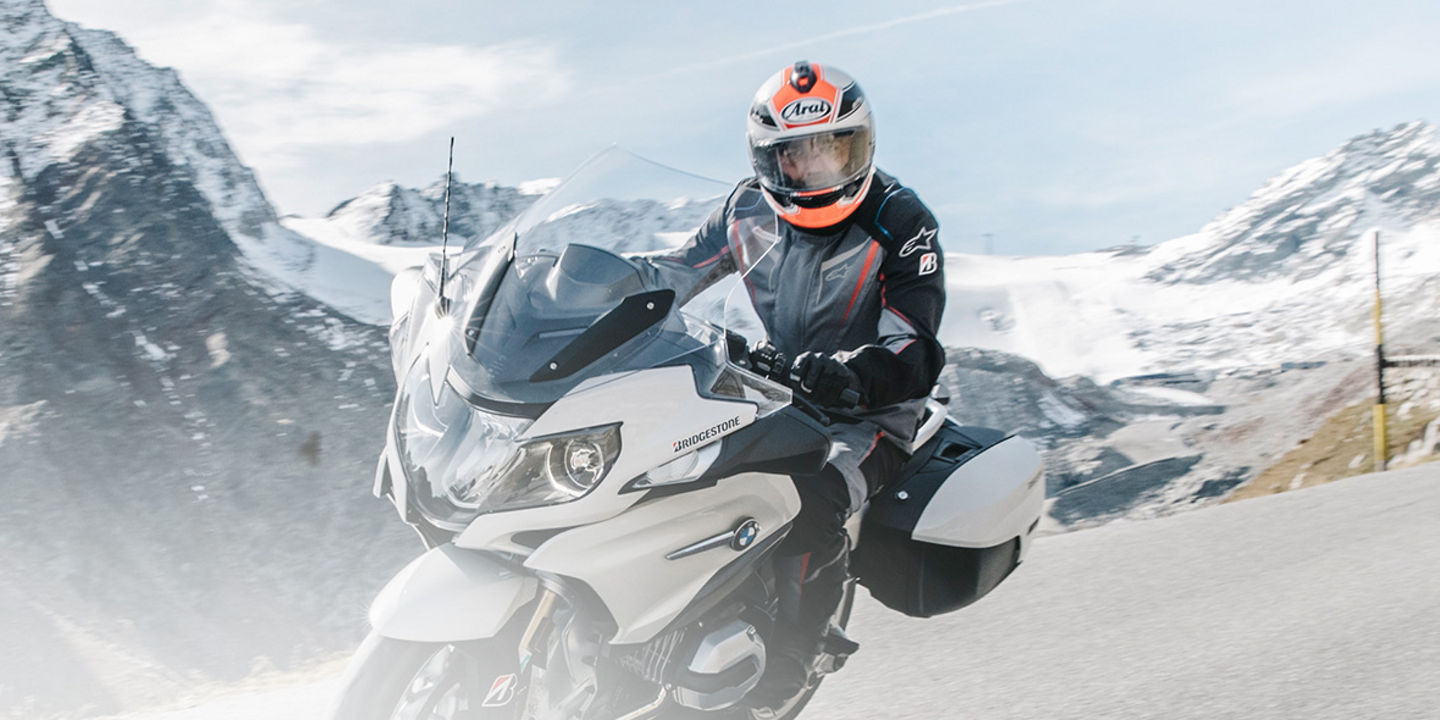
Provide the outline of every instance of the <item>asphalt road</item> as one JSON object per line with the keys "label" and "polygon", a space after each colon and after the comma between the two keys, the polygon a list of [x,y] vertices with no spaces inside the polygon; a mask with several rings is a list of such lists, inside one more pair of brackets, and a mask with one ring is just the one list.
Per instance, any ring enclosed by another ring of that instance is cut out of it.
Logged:
{"label": "asphalt road", "polygon": [[827,682],[805,715],[820,718],[910,718],[1057,719],[1068,718],[1336,718],[1440,718],[1440,463],[1148,521],[1125,523],[1040,540],[1017,573],[986,599],[948,616],[920,621],[897,615],[864,596],[852,628],[863,647],[844,671]]}
{"label": "asphalt road", "polygon": [[[897,615],[862,594],[851,629],[863,647],[842,672],[828,679],[803,717],[826,720],[975,718],[981,720],[1158,718],[1351,720],[1440,718],[1440,463],[1152,520],[1122,523],[1038,540],[1025,564],[988,598],[948,616],[921,621]],[[310,720],[326,706],[335,679],[312,679],[302,684],[238,693],[176,711],[126,716],[126,720]]]}

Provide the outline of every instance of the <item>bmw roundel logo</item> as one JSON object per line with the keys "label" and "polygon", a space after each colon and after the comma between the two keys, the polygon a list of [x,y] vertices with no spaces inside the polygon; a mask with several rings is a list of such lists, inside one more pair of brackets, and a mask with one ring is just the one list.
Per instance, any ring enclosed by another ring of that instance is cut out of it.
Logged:
{"label": "bmw roundel logo", "polygon": [[735,528],[732,538],[731,547],[737,551],[742,551],[751,546],[758,537],[760,533],[760,525],[754,518],[748,518]]}

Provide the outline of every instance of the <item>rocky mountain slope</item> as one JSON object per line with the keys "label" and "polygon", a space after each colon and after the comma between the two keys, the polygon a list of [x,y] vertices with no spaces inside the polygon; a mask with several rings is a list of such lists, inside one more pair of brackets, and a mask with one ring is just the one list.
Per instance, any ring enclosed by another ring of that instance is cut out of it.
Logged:
{"label": "rocky mountain slope", "polygon": [[[379,245],[406,244],[433,245],[441,236],[445,221],[445,184],[442,179],[422,189],[402,187],[392,182],[382,183],[337,206],[320,221],[345,237]],[[533,183],[524,188],[512,188],[489,183],[464,183],[456,176],[451,184],[449,237],[458,244],[483,239],[533,203],[539,195],[554,185],[553,181]]]}
{"label": "rocky mountain slope", "polygon": [[414,551],[385,508],[365,495],[390,391],[383,331],[355,323],[290,285],[318,262],[316,247],[280,226],[253,177],[231,152],[209,114],[172,73],[140,63],[117,37],[57,21],[38,0],[0,1],[0,274],[0,632],[9,651],[0,655],[0,715],[38,717],[54,712],[100,712],[152,702],[202,677],[240,678],[261,665],[287,666],[354,641],[359,617],[378,580]]}
{"label": "rocky mountain slope", "polygon": [[[1372,261],[1371,248],[1355,242],[1360,233],[1372,226],[1396,232],[1440,220],[1440,131],[1425,122],[1414,122],[1356,137],[1325,156],[1300,163],[1274,177],[1244,203],[1224,213],[1195,236],[1165,245],[1148,277],[1161,282],[1201,284],[1234,280],[1261,281],[1283,278],[1296,283],[1331,271],[1338,265],[1351,272],[1366,273]],[[1409,263],[1421,249],[1402,244],[1390,259]]]}

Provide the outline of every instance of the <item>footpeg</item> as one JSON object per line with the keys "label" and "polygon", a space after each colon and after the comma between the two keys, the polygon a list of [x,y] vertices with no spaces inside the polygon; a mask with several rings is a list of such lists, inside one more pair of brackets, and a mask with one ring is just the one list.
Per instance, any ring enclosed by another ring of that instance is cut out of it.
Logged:
{"label": "footpeg", "polygon": [[860,644],[848,636],[842,628],[832,626],[823,641],[823,652],[840,657],[848,657],[859,650]]}
{"label": "footpeg", "polygon": [[830,674],[839,671],[846,663],[849,657],[859,649],[859,643],[850,638],[841,628],[832,627],[822,641],[822,645],[816,668],[817,672],[822,675]]}

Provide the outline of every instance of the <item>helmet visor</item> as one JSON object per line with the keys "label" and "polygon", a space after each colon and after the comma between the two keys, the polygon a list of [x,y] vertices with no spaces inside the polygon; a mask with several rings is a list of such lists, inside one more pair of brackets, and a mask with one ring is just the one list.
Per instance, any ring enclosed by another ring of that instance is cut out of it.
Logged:
{"label": "helmet visor", "polygon": [[860,177],[870,166],[872,149],[870,131],[866,128],[850,128],[831,132],[770,141],[752,141],[751,154],[755,170],[762,183],[771,190],[789,193],[815,192],[834,189]]}

